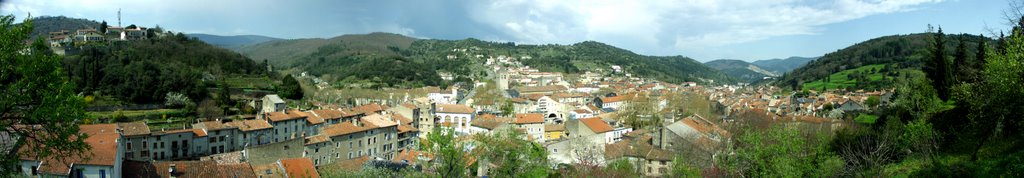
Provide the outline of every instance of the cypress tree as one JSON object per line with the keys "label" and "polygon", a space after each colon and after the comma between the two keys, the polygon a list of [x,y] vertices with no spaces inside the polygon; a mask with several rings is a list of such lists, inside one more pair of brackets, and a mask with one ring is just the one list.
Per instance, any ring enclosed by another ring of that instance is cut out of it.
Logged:
{"label": "cypress tree", "polygon": [[947,57],[945,46],[944,34],[940,26],[936,33],[933,33],[933,45],[931,52],[930,60],[925,66],[924,70],[928,78],[931,80],[933,88],[935,88],[940,99],[946,101],[949,99],[950,95],[949,85],[951,84],[951,70],[950,63]]}

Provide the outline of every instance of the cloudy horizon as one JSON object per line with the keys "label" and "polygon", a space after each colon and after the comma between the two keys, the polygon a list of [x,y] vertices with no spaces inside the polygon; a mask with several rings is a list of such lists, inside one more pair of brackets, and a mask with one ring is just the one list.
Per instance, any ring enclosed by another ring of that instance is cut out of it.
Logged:
{"label": "cloudy horizon", "polygon": [[159,26],[174,31],[220,35],[260,35],[281,38],[329,38],[346,34],[362,34],[374,32],[390,32],[419,38],[442,39],[457,39],[474,38],[492,41],[505,41],[526,44],[570,44],[586,41],[598,41],[646,55],[683,55],[702,61],[718,59],[739,59],[749,61],[793,56],[816,57],[875,37],[924,32],[928,24],[941,25],[947,33],[987,34],[990,29],[1005,30],[1001,13],[1007,2],[989,2],[946,0],[846,0],[824,1],[790,0],[762,0],[758,1],[726,0],[721,1],[707,0],[597,1],[574,0],[570,1],[520,0],[498,1],[375,1],[369,2],[236,0],[214,1],[187,0],[177,1],[142,1],[66,0],[44,1],[14,0],[0,3],[0,14],[13,14],[21,18],[30,12],[34,16],[64,16],[117,23],[117,10],[121,10],[123,25]]}

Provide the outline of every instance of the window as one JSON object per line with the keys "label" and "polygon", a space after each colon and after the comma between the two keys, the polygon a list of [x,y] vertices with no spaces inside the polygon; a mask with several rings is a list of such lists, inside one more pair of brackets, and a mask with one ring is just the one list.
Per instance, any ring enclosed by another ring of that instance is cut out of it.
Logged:
{"label": "window", "polygon": [[132,150],[132,146],[131,142],[127,142],[126,145],[127,150]]}
{"label": "window", "polygon": [[319,153],[319,148],[315,148],[315,153]]}
{"label": "window", "polygon": [[666,165],[666,161],[660,161],[660,163],[662,166]]}
{"label": "window", "polygon": [[353,156],[352,152],[349,152],[348,155],[348,159],[352,159],[353,157]]}
{"label": "window", "polygon": [[147,149],[147,141],[143,140],[142,143],[142,147],[143,149]]}
{"label": "window", "polygon": [[38,175],[37,167],[36,166],[32,166],[30,172],[31,170],[31,175]]}
{"label": "window", "polygon": [[340,158],[340,153],[335,153],[335,157],[338,158]]}
{"label": "window", "polygon": [[106,178],[106,171],[102,169],[100,171],[99,169],[100,177],[101,178]]}
{"label": "window", "polygon": [[553,153],[557,153],[559,151],[557,149],[553,149]]}

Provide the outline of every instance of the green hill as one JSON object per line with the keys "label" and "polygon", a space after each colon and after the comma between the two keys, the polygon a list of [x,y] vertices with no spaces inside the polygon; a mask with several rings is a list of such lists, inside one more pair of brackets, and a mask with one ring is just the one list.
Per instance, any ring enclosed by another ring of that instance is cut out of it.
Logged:
{"label": "green hill", "polygon": [[245,35],[225,36],[205,34],[186,34],[187,36],[192,37],[198,38],[200,40],[213,45],[228,49],[237,51],[242,47],[271,41],[282,40],[278,38],[256,35]]}
{"label": "green hill", "polygon": [[789,72],[804,65],[813,60],[818,59],[818,57],[800,57],[794,56],[784,59],[778,59],[760,60],[752,62],[752,64],[756,65],[766,70],[774,72],[779,74]]}
{"label": "green hill", "polygon": [[45,37],[49,32],[54,32],[63,30],[67,30],[71,32],[80,29],[85,29],[87,28],[96,29],[100,26],[100,22],[95,21],[86,19],[72,18],[67,17],[63,16],[41,16],[33,18],[32,24],[34,28],[30,36],[34,38],[41,36]]}
{"label": "green hill", "polygon": [[[98,93],[115,97],[121,100],[136,103],[162,103],[167,92],[176,92],[186,94],[194,99],[207,97],[206,85],[203,81],[204,76],[216,76],[262,74],[266,71],[262,66],[240,54],[193,39],[179,33],[178,35],[169,35],[165,37],[144,40],[90,43],[80,47],[80,54],[65,56],[63,63],[70,77],[84,93]],[[207,81],[211,84],[215,81]]]}
{"label": "green hill", "polygon": [[[780,77],[776,85],[790,87],[810,84],[823,79],[828,76],[851,69],[857,69],[864,66],[884,64],[890,68],[885,75],[898,76],[912,72],[900,72],[906,69],[919,72],[928,53],[929,43],[932,36],[926,33],[885,36],[861,42],[825,55]],[[971,54],[975,53],[980,36],[965,34],[947,34],[945,38],[947,39],[946,47],[948,54],[953,54],[959,38],[963,37]],[[855,85],[847,89],[869,89],[886,88],[892,85],[891,81],[883,81],[879,83]]]}
{"label": "green hill", "polygon": [[[357,81],[398,79],[404,77],[388,76],[380,76],[376,79],[363,77],[361,73],[353,73],[356,66],[363,66],[357,71],[408,71],[412,67],[419,68],[411,71],[428,70],[433,72],[416,72],[422,77],[393,80],[386,85],[430,85],[435,82],[434,71],[451,73],[464,80],[485,74],[483,64],[488,56],[496,56],[501,55],[519,57],[530,56],[520,60],[523,64],[548,72],[578,73],[600,69],[606,70],[611,65],[620,65],[627,71],[640,76],[655,78],[664,81],[678,83],[688,81],[702,81],[701,79],[729,82],[733,79],[690,58],[679,56],[650,56],[640,55],[623,49],[597,42],[589,41],[568,45],[526,45],[504,42],[488,42],[475,39],[453,40],[416,39],[395,34],[379,33],[373,33],[362,35],[346,35],[330,39],[304,39],[273,41],[246,47],[240,50],[244,54],[256,60],[266,59],[276,66],[299,69],[317,75],[329,75],[324,78],[346,81]],[[364,63],[372,59],[398,62],[417,66],[378,66]],[[458,60],[448,60],[448,55],[454,55]]]}
{"label": "green hill", "polygon": [[718,70],[734,78],[742,80],[744,82],[753,82],[757,81],[762,80],[766,77],[774,77],[778,75],[747,62],[741,60],[721,59],[718,60],[709,61],[703,64],[705,65]]}

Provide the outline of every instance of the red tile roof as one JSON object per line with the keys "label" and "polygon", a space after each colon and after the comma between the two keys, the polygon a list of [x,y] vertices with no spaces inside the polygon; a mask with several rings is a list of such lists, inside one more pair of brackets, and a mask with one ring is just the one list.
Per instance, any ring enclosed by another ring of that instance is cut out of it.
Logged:
{"label": "red tile roof", "polygon": [[364,105],[357,106],[352,108],[352,110],[358,113],[368,114],[375,113],[388,109],[386,106],[383,106],[376,103],[373,103]]}
{"label": "red tile roof", "polygon": [[329,136],[331,137],[345,135],[358,132],[369,130],[371,128],[356,126],[349,122],[343,122],[345,123],[341,123],[328,126],[324,129],[324,134]]}
{"label": "red tile roof", "polygon": [[591,117],[593,118],[578,119],[586,126],[595,133],[602,133],[610,131],[614,130],[613,129],[608,123],[604,122],[601,118],[597,117]]}
{"label": "red tile roof", "polygon": [[271,122],[276,122],[285,121],[303,118],[306,117],[305,114],[300,114],[303,112],[296,110],[289,110],[291,111],[281,112],[275,112],[267,113],[266,115],[267,119]]}
{"label": "red tile roof", "polygon": [[79,132],[89,136],[83,141],[91,147],[91,150],[86,151],[78,155],[71,155],[67,157],[59,157],[55,154],[48,157],[39,159],[31,157],[26,157],[23,155],[32,155],[36,150],[27,146],[22,147],[19,152],[23,153],[22,160],[32,160],[41,161],[40,166],[38,169],[40,173],[59,175],[69,175],[71,166],[80,164],[93,165],[113,166],[117,160],[115,158],[117,151],[117,139],[121,136],[117,132],[118,126],[115,124],[95,124],[93,125],[79,125]]}
{"label": "red tile roof", "polygon": [[468,114],[472,114],[475,110],[472,108],[468,106],[456,104],[436,104],[436,112],[441,113],[451,113]]}
{"label": "red tile roof", "polygon": [[293,158],[291,159],[285,159],[279,160],[280,163],[289,177],[302,178],[319,178],[320,176],[315,168],[311,159],[307,158]]}
{"label": "red tile roof", "polygon": [[326,135],[316,135],[308,137],[304,138],[306,139],[305,145],[309,145],[326,142],[330,140],[330,138]]}
{"label": "red tile roof", "polygon": [[544,123],[544,114],[536,113],[527,113],[523,114],[516,114],[515,117],[515,123],[518,124],[527,124],[540,123]]}
{"label": "red tile roof", "polygon": [[136,122],[118,123],[118,128],[122,129],[122,133],[126,136],[131,136],[148,135],[150,134],[150,130],[148,126],[145,122],[141,121]]}

